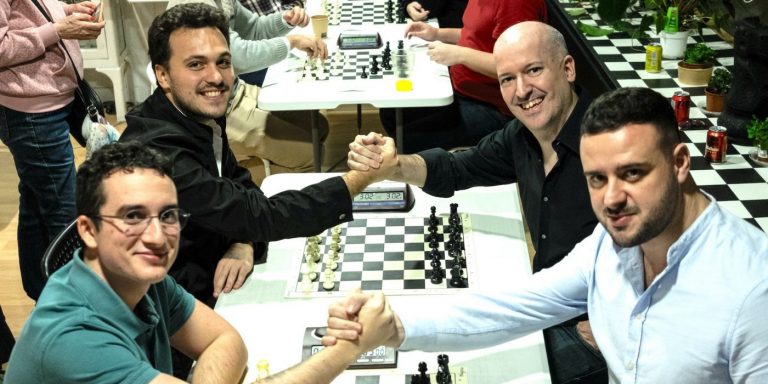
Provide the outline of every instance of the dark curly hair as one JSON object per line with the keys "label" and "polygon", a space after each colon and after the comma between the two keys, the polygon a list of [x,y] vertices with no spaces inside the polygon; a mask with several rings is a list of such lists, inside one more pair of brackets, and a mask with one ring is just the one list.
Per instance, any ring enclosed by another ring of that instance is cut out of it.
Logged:
{"label": "dark curly hair", "polygon": [[229,24],[226,15],[220,10],[212,6],[200,3],[186,3],[174,6],[155,18],[148,31],[148,47],[152,66],[159,65],[167,66],[171,53],[169,42],[170,36],[174,31],[184,28],[197,29],[211,27],[219,29],[229,45]]}
{"label": "dark curly hair", "polygon": [[[76,203],[78,215],[97,215],[106,198],[103,193],[103,180],[118,171],[132,172],[136,168],[156,170],[162,176],[172,177],[172,163],[168,158],[159,152],[136,141],[122,141],[106,145],[94,153],[91,158],[82,163],[78,169],[76,188]],[[96,222],[97,228],[100,223]]]}
{"label": "dark curly hair", "polygon": [[617,130],[628,124],[651,124],[657,129],[660,135],[660,145],[663,150],[669,150],[682,141],[675,115],[669,99],[648,88],[634,88],[630,87],[615,90],[603,94],[592,103],[584,115],[581,126],[581,135],[590,135]]}

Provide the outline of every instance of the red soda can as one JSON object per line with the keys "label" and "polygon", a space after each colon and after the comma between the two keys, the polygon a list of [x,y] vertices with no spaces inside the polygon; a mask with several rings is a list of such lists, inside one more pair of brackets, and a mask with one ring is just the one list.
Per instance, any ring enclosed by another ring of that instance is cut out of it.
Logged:
{"label": "red soda can", "polygon": [[705,159],[713,163],[722,163],[726,161],[727,139],[727,128],[720,126],[713,126],[709,128],[706,136]]}
{"label": "red soda can", "polygon": [[679,125],[689,120],[689,116],[691,99],[689,93],[683,90],[674,92],[672,99],[672,104],[675,114],[678,125]]}

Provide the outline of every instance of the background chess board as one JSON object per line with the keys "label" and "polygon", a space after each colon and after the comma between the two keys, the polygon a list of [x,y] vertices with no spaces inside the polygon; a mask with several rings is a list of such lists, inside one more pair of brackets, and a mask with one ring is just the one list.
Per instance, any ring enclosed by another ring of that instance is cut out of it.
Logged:
{"label": "background chess board", "polygon": [[[336,284],[333,290],[327,292],[322,286],[325,264],[331,241],[331,228],[320,234],[320,252],[322,259],[317,265],[316,271],[319,277],[312,285],[310,290],[306,291],[301,287],[303,273],[309,272],[305,253],[297,256],[298,264],[294,267],[296,279],[293,284],[288,284],[285,297],[312,297],[345,296],[357,287],[367,290],[381,291],[388,295],[419,294],[443,294],[461,289],[450,286],[451,270],[453,259],[446,254],[443,233],[449,233],[448,215],[439,215],[438,231],[441,266],[445,273],[442,283],[434,284],[430,281],[432,270],[428,256],[431,249],[424,236],[428,233],[428,217],[401,217],[357,219],[341,225],[341,236],[338,267],[334,275]],[[464,252],[467,264],[464,274],[470,287],[473,281],[472,228],[469,215],[460,213],[462,221]]]}
{"label": "background chess board", "polygon": [[340,12],[338,22],[334,23],[329,17],[329,25],[368,25],[397,24],[398,0],[392,0],[392,23],[387,21],[387,0],[344,1],[337,5],[333,0],[329,0],[326,6],[326,14],[330,16],[335,7],[340,7]]}
{"label": "background chess board", "polygon": [[[336,52],[330,53],[324,65],[324,71],[326,75],[326,80],[334,79],[349,80],[364,79],[360,77],[364,66],[368,75],[367,79],[383,79],[384,77],[393,75],[393,69],[385,70],[382,66],[382,58],[383,46],[380,50],[349,50],[343,51],[344,58],[339,65],[334,58]],[[318,78],[315,70],[309,71],[310,79],[303,70],[299,81],[306,81],[310,80],[324,81]],[[375,54],[377,57],[379,72],[375,75],[370,73],[370,69],[372,65],[372,58]],[[391,42],[390,47],[396,47],[397,42]],[[332,68],[338,68],[340,64],[341,69],[337,72]]]}
{"label": "background chess board", "polygon": [[[727,163],[713,165],[704,159],[706,135],[708,127],[717,124],[717,116],[705,113],[705,86],[691,86],[678,83],[677,60],[663,59],[661,73],[650,73],[645,71],[645,49],[642,43],[622,31],[607,36],[597,37],[584,36],[598,58],[622,87],[649,87],[665,96],[671,98],[675,91],[682,90],[691,93],[690,117],[694,124],[683,128],[684,138],[692,154],[692,176],[701,189],[712,195],[723,207],[768,232],[768,168],[754,161],[749,155],[754,147],[728,144]],[[703,42],[716,51],[718,65],[733,70],[733,48],[710,30],[705,28],[702,36],[689,36],[688,44]],[[586,14],[573,19],[592,26],[609,27],[599,17],[592,3],[559,1],[565,9],[582,8],[586,10]],[[640,14],[636,12],[628,14],[634,24],[639,23]],[[650,40],[658,42],[658,37]]]}

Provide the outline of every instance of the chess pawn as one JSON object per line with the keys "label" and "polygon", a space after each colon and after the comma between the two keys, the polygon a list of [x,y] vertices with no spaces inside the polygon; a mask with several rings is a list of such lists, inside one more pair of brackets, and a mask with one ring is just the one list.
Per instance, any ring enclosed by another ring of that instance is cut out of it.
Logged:
{"label": "chess pawn", "polygon": [[302,279],[300,283],[300,290],[303,292],[311,292],[312,290],[312,281],[310,278],[308,273],[304,273],[302,276]]}
{"label": "chess pawn", "polygon": [[329,268],[334,271],[336,271],[338,267],[338,263],[334,260],[329,260],[327,264],[328,268]]}
{"label": "chess pawn", "polygon": [[269,364],[267,360],[265,359],[260,359],[257,363],[257,379],[262,380],[260,379],[265,379],[270,376],[269,369]]}
{"label": "chess pawn", "polygon": [[324,272],[324,280],[322,284],[323,288],[324,289],[328,291],[334,289],[335,285],[334,278],[334,272],[330,268],[326,268]]}

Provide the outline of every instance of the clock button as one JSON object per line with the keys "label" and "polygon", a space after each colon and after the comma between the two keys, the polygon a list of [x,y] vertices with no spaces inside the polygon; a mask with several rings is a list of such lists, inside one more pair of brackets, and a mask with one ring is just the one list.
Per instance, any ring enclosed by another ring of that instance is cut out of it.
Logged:
{"label": "clock button", "polygon": [[344,220],[346,218],[346,214],[344,213],[343,213],[339,215],[339,220]]}

